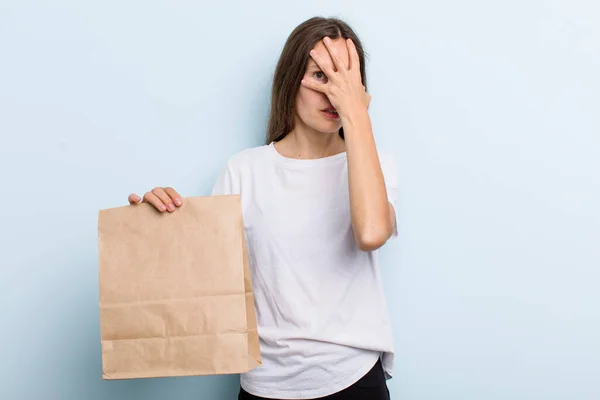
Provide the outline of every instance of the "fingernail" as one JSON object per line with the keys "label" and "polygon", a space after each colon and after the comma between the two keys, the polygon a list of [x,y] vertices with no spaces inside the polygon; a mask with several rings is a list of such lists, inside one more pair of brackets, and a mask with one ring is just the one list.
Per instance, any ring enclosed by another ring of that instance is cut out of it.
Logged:
{"label": "fingernail", "polygon": [[180,206],[182,203],[181,199],[177,198],[175,200],[176,205]]}
{"label": "fingernail", "polygon": [[172,211],[174,210],[174,208],[173,204],[169,204],[168,207],[169,210]]}
{"label": "fingernail", "polygon": [[329,37],[325,37],[324,40],[325,42],[330,43],[330,41],[331,41]]}
{"label": "fingernail", "polygon": [[160,206],[160,211],[163,211],[163,213],[166,209],[167,208],[163,205]]}

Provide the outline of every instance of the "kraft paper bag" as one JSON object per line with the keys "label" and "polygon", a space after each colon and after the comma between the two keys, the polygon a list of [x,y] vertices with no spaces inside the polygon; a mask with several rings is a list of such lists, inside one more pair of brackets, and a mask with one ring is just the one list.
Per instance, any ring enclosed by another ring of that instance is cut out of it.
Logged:
{"label": "kraft paper bag", "polygon": [[239,195],[225,195],[185,198],[182,206],[172,213],[160,213],[147,203],[101,210],[98,217],[100,318],[103,379],[121,379],[242,373],[261,365],[256,316],[241,209],[241,201]]}

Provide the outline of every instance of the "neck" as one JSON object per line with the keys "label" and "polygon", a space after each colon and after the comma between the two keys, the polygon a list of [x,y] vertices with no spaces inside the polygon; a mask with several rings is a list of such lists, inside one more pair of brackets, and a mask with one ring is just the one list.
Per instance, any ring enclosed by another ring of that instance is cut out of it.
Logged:
{"label": "neck", "polygon": [[281,140],[274,145],[283,156],[298,159],[316,159],[331,156],[345,151],[345,141],[339,136],[338,132],[328,133],[318,132],[311,128],[296,123],[296,127]]}

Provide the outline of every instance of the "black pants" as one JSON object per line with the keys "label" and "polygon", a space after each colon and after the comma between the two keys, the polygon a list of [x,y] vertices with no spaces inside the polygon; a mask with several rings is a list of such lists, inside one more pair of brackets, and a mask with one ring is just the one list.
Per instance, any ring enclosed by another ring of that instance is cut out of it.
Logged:
{"label": "black pants", "polygon": [[[390,400],[389,390],[388,389],[380,359],[369,372],[353,385],[337,393],[324,397],[319,398],[319,400]],[[268,400],[264,398],[255,396],[246,392],[243,388],[241,388],[237,400]]]}

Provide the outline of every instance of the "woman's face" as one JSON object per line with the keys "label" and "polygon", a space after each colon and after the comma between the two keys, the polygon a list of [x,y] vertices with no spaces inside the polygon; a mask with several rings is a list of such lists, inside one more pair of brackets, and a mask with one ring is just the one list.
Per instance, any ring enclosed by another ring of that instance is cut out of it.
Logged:
{"label": "woman's face", "polygon": [[[324,133],[337,133],[342,126],[341,121],[339,117],[334,117],[322,110],[332,106],[325,94],[305,87],[301,85],[296,98],[296,122],[299,122],[314,130]],[[307,80],[311,80],[318,83],[327,83],[328,78],[311,57],[309,59],[303,79]],[[332,41],[332,43],[341,57],[346,57],[349,63],[349,54],[347,49],[345,39],[339,38]],[[314,49],[321,57],[327,60],[333,65],[330,54],[322,41],[319,41]]]}

